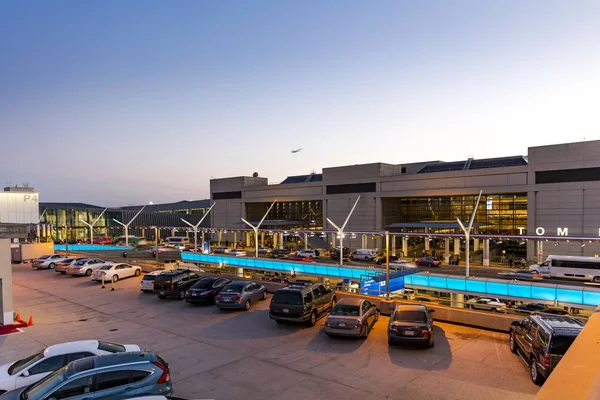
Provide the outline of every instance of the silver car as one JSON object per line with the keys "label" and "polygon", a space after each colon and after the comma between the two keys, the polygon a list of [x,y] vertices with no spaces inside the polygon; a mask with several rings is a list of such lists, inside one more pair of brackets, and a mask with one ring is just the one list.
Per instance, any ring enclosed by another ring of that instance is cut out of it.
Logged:
{"label": "silver car", "polygon": [[249,310],[252,303],[267,299],[266,287],[255,282],[241,281],[236,281],[230,283],[223,288],[219,294],[215,298],[215,303],[218,308],[223,309],[238,309]]}
{"label": "silver car", "polygon": [[70,275],[81,276],[91,276],[94,271],[98,269],[102,266],[106,264],[111,264],[111,262],[106,261],[99,259],[89,258],[91,259],[83,259],[69,265],[66,270],[66,273]]}
{"label": "silver car", "polygon": [[379,312],[376,306],[367,300],[358,298],[344,298],[339,300],[326,319],[324,331],[327,335],[338,336],[367,337],[371,329],[379,318]]}

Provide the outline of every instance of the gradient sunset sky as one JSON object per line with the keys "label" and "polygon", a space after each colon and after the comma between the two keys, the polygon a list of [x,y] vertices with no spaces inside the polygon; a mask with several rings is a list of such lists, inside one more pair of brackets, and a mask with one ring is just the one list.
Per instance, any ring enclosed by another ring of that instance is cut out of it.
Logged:
{"label": "gradient sunset sky", "polygon": [[0,2],[0,137],[0,177],[2,185],[28,183],[41,192],[41,201],[69,201],[111,206],[208,198],[210,178],[260,174],[276,184],[288,176],[320,171],[323,167],[374,162],[403,163],[440,159],[445,161],[527,154],[527,147],[573,141],[600,139],[600,1],[304,1],[8,1]]}

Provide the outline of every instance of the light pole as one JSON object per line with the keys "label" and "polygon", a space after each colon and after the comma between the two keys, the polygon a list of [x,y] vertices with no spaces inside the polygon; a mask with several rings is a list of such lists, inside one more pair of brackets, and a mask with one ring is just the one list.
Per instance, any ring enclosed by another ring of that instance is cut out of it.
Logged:
{"label": "light pole", "polygon": [[459,218],[456,218],[461,228],[465,234],[466,242],[466,269],[465,276],[469,278],[469,273],[470,263],[469,259],[470,245],[469,240],[470,242],[470,233],[474,220],[480,200],[482,193],[481,189],[475,205],[470,221],[466,229],[463,224]]}
{"label": "light pole", "polygon": [[360,195],[359,195],[349,213],[341,228],[339,227],[333,222],[328,218],[327,217],[327,221],[338,231],[338,234],[340,238],[340,251],[339,255],[340,261],[340,266],[344,265],[343,264],[343,256],[344,258],[343,249],[343,238],[344,230],[352,214],[360,199]]}
{"label": "light pole", "polygon": [[97,221],[100,219],[107,209],[106,207],[102,212],[96,219],[92,224],[90,224],[80,219],[80,221],[90,229],[90,244],[93,244],[93,228]]}
{"label": "light pole", "polygon": [[158,233],[159,235],[158,227],[155,227],[156,248],[156,258],[155,269],[158,270],[159,268],[159,238]]}
{"label": "light pole", "polygon": [[128,247],[128,229],[130,225],[137,217],[143,210],[145,208],[145,204],[135,215],[127,224],[125,224],[113,218],[113,222],[114,221],[120,225],[123,226],[125,233],[126,247]]}
{"label": "light pole", "polygon": [[241,218],[242,221],[252,228],[255,234],[255,258],[259,258],[258,245],[258,230],[271,210],[277,201],[275,199],[273,202],[258,224],[254,226],[243,218]]}
{"label": "light pole", "polygon": [[[194,234],[194,238],[195,248],[193,248],[197,251],[198,250],[197,241],[197,237],[198,229],[201,224],[206,217],[210,212],[215,205],[216,203],[215,201],[208,210],[202,217],[199,222],[195,225],[194,225],[187,221],[182,218],[181,219],[182,221],[191,227],[192,227]],[[204,239],[202,245],[204,249]]]}

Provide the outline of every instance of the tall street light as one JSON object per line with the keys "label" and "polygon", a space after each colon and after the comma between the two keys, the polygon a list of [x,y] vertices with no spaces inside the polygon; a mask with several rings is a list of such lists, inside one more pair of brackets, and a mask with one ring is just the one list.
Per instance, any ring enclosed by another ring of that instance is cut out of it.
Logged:
{"label": "tall street light", "polygon": [[90,224],[80,219],[80,221],[90,229],[90,244],[93,244],[93,228],[94,226],[97,222],[100,219],[107,209],[108,208],[105,208],[100,215],[96,218],[92,224]]}
{"label": "tall street light", "polygon": [[258,230],[271,210],[277,201],[275,200],[268,209],[260,221],[256,226],[254,226],[243,218],[241,218],[242,221],[252,228],[255,234],[255,258],[259,258],[258,239]]}
{"label": "tall street light", "polygon": [[130,225],[138,216],[144,209],[145,208],[145,204],[135,215],[127,224],[125,224],[113,218],[113,222],[114,221],[120,225],[123,226],[125,233],[126,247],[128,247],[128,230]]}
{"label": "tall street light", "polygon": [[344,258],[343,249],[343,240],[344,230],[352,214],[360,199],[360,195],[359,195],[349,213],[341,228],[337,226],[334,222],[327,218],[327,220],[338,232],[338,234],[340,238],[340,251],[339,255],[340,261],[340,266],[344,265],[343,264],[343,256]]}
{"label": "tall street light", "polygon": [[[194,241],[195,245],[194,249],[197,251],[198,250],[197,241],[197,237],[198,229],[201,224],[206,217],[210,212],[215,205],[216,203],[215,201],[208,210],[202,217],[199,222],[195,225],[194,225],[182,218],[181,219],[182,221],[193,229],[194,235]],[[202,244],[204,249],[204,238],[203,240]],[[203,237],[204,237],[204,233],[203,232]]]}
{"label": "tall street light", "polygon": [[466,229],[463,224],[459,218],[457,217],[458,222],[465,235],[466,241],[466,268],[465,277],[469,277],[470,259],[469,255],[470,251],[470,233],[474,220],[480,200],[482,193],[481,189],[475,205],[470,221]]}

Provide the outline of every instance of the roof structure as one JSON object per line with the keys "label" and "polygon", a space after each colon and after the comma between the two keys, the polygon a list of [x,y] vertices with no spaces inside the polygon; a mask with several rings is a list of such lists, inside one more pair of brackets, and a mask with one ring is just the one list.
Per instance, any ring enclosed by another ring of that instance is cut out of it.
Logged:
{"label": "roof structure", "polygon": [[493,158],[476,160],[474,159],[469,159],[464,161],[448,162],[443,162],[427,165],[417,173],[427,173],[451,171],[472,170],[479,169],[495,168],[517,166],[524,166],[528,164],[526,158],[522,156],[512,156],[510,157]]}
{"label": "roof structure", "polygon": [[288,176],[285,180],[280,183],[283,184],[290,184],[299,183],[314,182],[318,182],[323,180],[323,174],[310,174],[308,175]]}
{"label": "roof structure", "polygon": [[51,208],[78,209],[83,210],[81,209],[92,210],[102,210],[105,208],[98,206],[92,205],[84,203],[79,203],[57,202],[41,202],[39,207],[46,208]]}

